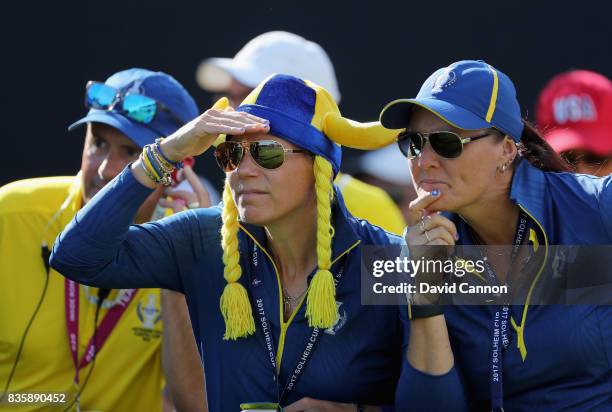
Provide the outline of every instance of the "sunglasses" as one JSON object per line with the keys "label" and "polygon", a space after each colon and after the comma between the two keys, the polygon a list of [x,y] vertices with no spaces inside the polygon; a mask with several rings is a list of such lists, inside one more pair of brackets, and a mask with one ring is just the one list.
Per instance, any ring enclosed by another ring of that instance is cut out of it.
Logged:
{"label": "sunglasses", "polygon": [[404,131],[399,134],[397,139],[397,143],[402,154],[408,158],[413,159],[420,155],[426,142],[429,141],[433,150],[442,157],[447,158],[456,158],[460,156],[463,150],[464,144],[492,135],[491,132],[478,136],[463,138],[455,133],[447,131],[443,131],[428,133],[424,133]]}
{"label": "sunglasses", "polygon": [[179,127],[185,123],[166,106],[160,102],[150,97],[141,94],[133,93],[127,94],[123,91],[107,85],[103,83],[94,81],[89,81],[86,86],[85,99],[85,107],[109,111],[115,110],[121,113],[130,119],[143,124],[148,125],[153,121],[160,110],[166,112]]}
{"label": "sunglasses", "polygon": [[283,164],[285,157],[285,153],[311,153],[304,149],[286,149],[278,142],[271,140],[262,140],[253,142],[241,141],[240,142],[234,141],[224,142],[218,145],[214,153],[218,166],[225,172],[230,172],[235,170],[243,159],[247,148],[256,164],[265,169],[273,170],[278,168]]}

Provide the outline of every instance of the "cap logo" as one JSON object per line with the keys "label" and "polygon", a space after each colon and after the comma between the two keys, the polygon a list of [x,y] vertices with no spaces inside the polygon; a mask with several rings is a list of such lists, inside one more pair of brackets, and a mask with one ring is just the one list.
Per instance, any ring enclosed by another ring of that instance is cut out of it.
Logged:
{"label": "cap logo", "polygon": [[452,85],[456,82],[457,78],[452,68],[446,67],[440,74],[436,79],[434,83],[434,87],[432,89],[432,93],[439,93],[443,91],[443,89],[448,87]]}
{"label": "cap logo", "polygon": [[597,118],[597,113],[596,108],[592,99],[589,95],[585,94],[579,95],[572,94],[567,96],[559,97],[553,101],[553,110],[556,123],[563,124],[568,122],[589,121],[595,121]]}

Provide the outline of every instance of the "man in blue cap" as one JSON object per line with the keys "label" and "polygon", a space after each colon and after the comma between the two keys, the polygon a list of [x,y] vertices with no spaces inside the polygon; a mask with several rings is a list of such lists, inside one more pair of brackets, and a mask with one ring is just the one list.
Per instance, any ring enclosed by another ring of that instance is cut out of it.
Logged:
{"label": "man in blue cap", "polygon": [[[144,145],[152,143],[159,137],[168,135],[199,114],[195,102],[186,90],[173,78],[165,73],[139,69],[129,69],[115,74],[103,82],[89,82],[86,87],[85,104],[90,109],[87,115],[70,126],[69,130],[85,125],[85,140],[80,172],[76,176],[36,178],[14,182],[0,188],[0,327],[0,402],[23,403],[25,393],[52,393],[57,396],[49,398],[67,410],[81,409],[115,411],[162,411],[161,328],[160,290],[114,290],[91,288],[68,281],[48,266],[49,245],[80,208],[131,162],[136,160]],[[162,192],[161,188],[153,193],[140,209],[136,221],[149,221]],[[40,401],[21,406],[26,410],[40,410]]]}

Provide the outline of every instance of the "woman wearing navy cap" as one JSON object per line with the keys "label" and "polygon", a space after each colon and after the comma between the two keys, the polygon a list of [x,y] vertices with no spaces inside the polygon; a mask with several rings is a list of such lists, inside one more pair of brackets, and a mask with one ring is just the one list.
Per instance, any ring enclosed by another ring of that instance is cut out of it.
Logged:
{"label": "woman wearing navy cap", "polygon": [[[238,411],[241,403],[270,402],[288,405],[287,411],[310,410],[343,411],[367,410],[363,405],[392,405],[399,372],[403,334],[397,308],[360,305],[360,254],[362,244],[400,245],[402,239],[350,216],[331,180],[339,170],[342,144],[371,149],[391,143],[396,137],[377,123],[361,125],[343,118],[328,92],[315,84],[289,76],[276,75],[261,83],[236,110],[224,109],[227,99],[160,142],[145,147],[139,160],[127,168],[82,210],[56,240],[50,264],[65,276],[83,283],[103,287],[161,287],[185,293],[199,351],[206,369],[206,390],[210,411]],[[222,134],[214,155],[226,175],[223,203],[215,208],[189,210],[154,223],[130,225],[140,204],[157,185],[167,183],[178,159],[201,154]]]}
{"label": "woman wearing navy cap", "polygon": [[[437,71],[424,83],[416,98],[395,100],[385,107],[380,118],[384,127],[406,130],[398,135],[399,150],[410,159],[410,170],[419,196],[411,205],[411,216],[405,239],[412,253],[421,245],[529,245],[516,253],[492,257],[485,271],[487,283],[509,284],[526,263],[537,262],[525,300],[519,306],[502,302],[494,306],[456,306],[415,305],[411,307],[411,335],[395,404],[400,410],[553,411],[612,410],[612,307],[591,305],[569,306],[530,306],[533,296],[545,277],[542,273],[551,262],[551,245],[608,245],[612,243],[612,176],[597,178],[567,173],[566,166],[534,128],[522,119],[513,84],[505,74],[482,61],[460,61]],[[414,295],[413,304],[431,302],[431,296]],[[499,335],[501,320],[508,329]]]}

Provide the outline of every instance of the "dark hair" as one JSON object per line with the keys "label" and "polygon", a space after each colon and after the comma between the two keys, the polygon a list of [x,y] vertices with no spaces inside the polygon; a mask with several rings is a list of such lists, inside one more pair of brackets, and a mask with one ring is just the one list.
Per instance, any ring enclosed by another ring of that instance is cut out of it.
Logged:
{"label": "dark hair", "polygon": [[[518,149],[520,156],[528,161],[533,166],[547,172],[572,172],[573,168],[546,142],[536,127],[526,120],[523,120],[524,127],[520,142],[518,144]],[[517,155],[514,165],[518,162],[519,158]]]}

